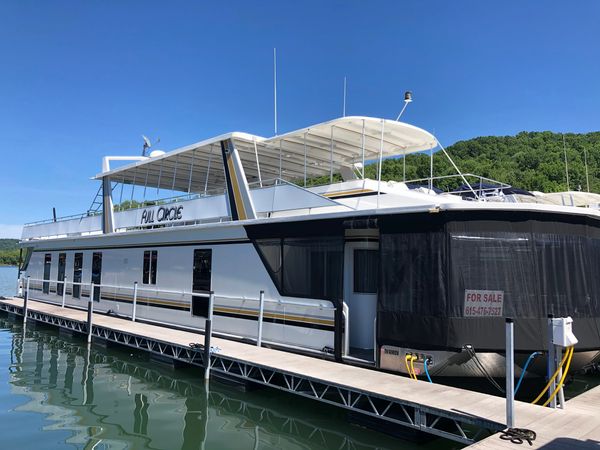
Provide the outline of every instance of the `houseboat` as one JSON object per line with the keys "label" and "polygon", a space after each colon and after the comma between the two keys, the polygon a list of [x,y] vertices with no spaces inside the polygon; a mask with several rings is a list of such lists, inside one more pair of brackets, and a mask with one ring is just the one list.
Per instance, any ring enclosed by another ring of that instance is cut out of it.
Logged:
{"label": "houseboat", "polygon": [[[211,294],[214,299],[213,331],[226,339],[256,340],[260,298],[264,298],[263,341],[274,347],[383,370],[419,374],[427,367],[433,376],[504,376],[504,318],[515,319],[516,362],[522,365],[531,352],[546,350],[548,315],[574,318],[574,331],[579,339],[571,367],[577,370],[599,357],[600,344],[600,214],[598,209],[511,202],[508,196],[486,195],[455,168],[469,195],[436,191],[433,176],[421,184],[382,180],[382,161],[418,152],[433,152],[440,147],[436,137],[423,129],[397,121],[367,117],[344,117],[269,138],[234,131],[168,152],[153,151],[149,156],[104,156],[101,172],[94,177],[101,186],[90,210],[81,215],[29,224],[23,228],[21,277],[23,290],[28,276],[30,298],[83,309],[91,299],[95,310],[169,327],[203,331]],[[365,178],[366,164],[375,164],[376,177]],[[545,363],[537,362],[531,371],[545,374]]]}

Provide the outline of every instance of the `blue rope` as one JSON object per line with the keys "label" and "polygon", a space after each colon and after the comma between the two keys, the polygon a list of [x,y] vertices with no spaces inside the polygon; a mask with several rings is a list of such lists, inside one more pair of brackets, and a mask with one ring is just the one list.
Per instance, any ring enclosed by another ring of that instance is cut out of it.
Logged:
{"label": "blue rope", "polygon": [[527,369],[532,360],[539,355],[543,354],[542,353],[536,351],[531,354],[527,360],[522,370],[522,372],[514,391],[514,395],[516,395],[519,389],[526,372]]}
{"label": "blue rope", "polygon": [[424,362],[424,368],[426,376],[430,384],[432,382],[428,369],[428,364],[429,360],[427,357]]}

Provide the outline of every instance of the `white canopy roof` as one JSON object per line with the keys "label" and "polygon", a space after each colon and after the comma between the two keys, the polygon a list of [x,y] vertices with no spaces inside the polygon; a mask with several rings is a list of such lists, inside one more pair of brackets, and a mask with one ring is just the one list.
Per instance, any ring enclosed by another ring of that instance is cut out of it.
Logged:
{"label": "white canopy roof", "polygon": [[185,192],[202,192],[224,187],[224,180],[220,141],[232,138],[239,153],[249,183],[259,180],[259,168],[261,180],[280,178],[291,181],[337,173],[343,167],[352,167],[355,163],[377,159],[382,145],[383,158],[387,158],[435,148],[437,144],[435,137],[426,131],[408,124],[391,120],[366,117],[344,117],[274,137],[266,138],[238,132],[229,133],[174,150],[163,155],[147,159],[96,175],[96,180],[108,175],[113,181]]}

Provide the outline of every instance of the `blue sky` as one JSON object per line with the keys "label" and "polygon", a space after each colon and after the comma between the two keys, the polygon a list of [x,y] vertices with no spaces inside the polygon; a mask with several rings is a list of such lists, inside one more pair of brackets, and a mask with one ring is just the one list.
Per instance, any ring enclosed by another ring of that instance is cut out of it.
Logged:
{"label": "blue sky", "polygon": [[600,2],[505,1],[499,2],[463,1],[272,1],[237,2],[161,1],[53,1],[3,0],[0,4],[0,146],[3,170],[0,180],[0,237],[19,235],[19,224],[50,217],[53,205],[61,216],[86,211],[98,186],[88,178],[99,171],[103,154],[139,154],[142,134],[161,139],[160,147],[167,150],[235,129],[269,137],[273,131],[272,82],[272,48],[278,47],[279,132],[288,131],[342,115],[342,77],[348,78],[347,114],[395,118],[400,109],[404,90],[413,90],[415,100],[402,119],[434,132],[445,145],[476,136],[513,134],[525,130],[585,132],[600,129]]}

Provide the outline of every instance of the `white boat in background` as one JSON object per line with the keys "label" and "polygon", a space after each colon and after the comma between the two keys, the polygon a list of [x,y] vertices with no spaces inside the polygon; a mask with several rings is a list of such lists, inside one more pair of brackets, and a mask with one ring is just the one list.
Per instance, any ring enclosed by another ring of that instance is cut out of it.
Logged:
{"label": "white boat in background", "polygon": [[[546,349],[547,314],[573,317],[579,342],[573,364],[578,369],[597,358],[600,341],[600,212],[589,208],[493,201],[472,187],[467,174],[456,173],[472,197],[435,191],[433,176],[421,183],[381,181],[382,160],[438,148],[436,137],[424,130],[402,122],[366,117],[345,117],[269,138],[236,132],[222,135],[165,153],[155,152],[149,157],[104,157],[102,172],[94,177],[102,184],[90,211],[83,215],[25,225],[21,242],[24,252],[21,276],[30,277],[30,298],[84,308],[91,294],[96,311],[132,317],[165,326],[204,330],[210,291],[215,295],[213,331],[231,339],[256,339],[260,292],[265,298],[263,340],[274,347],[407,373],[406,356],[413,356],[416,373],[427,363],[433,376],[503,376],[504,316],[515,318],[517,362],[525,360],[530,352]],[[377,179],[364,178],[367,162],[377,163]],[[123,160],[134,161],[116,168],[110,165]],[[541,361],[533,371],[546,371]],[[323,185],[313,186],[314,179],[325,180]]]}

